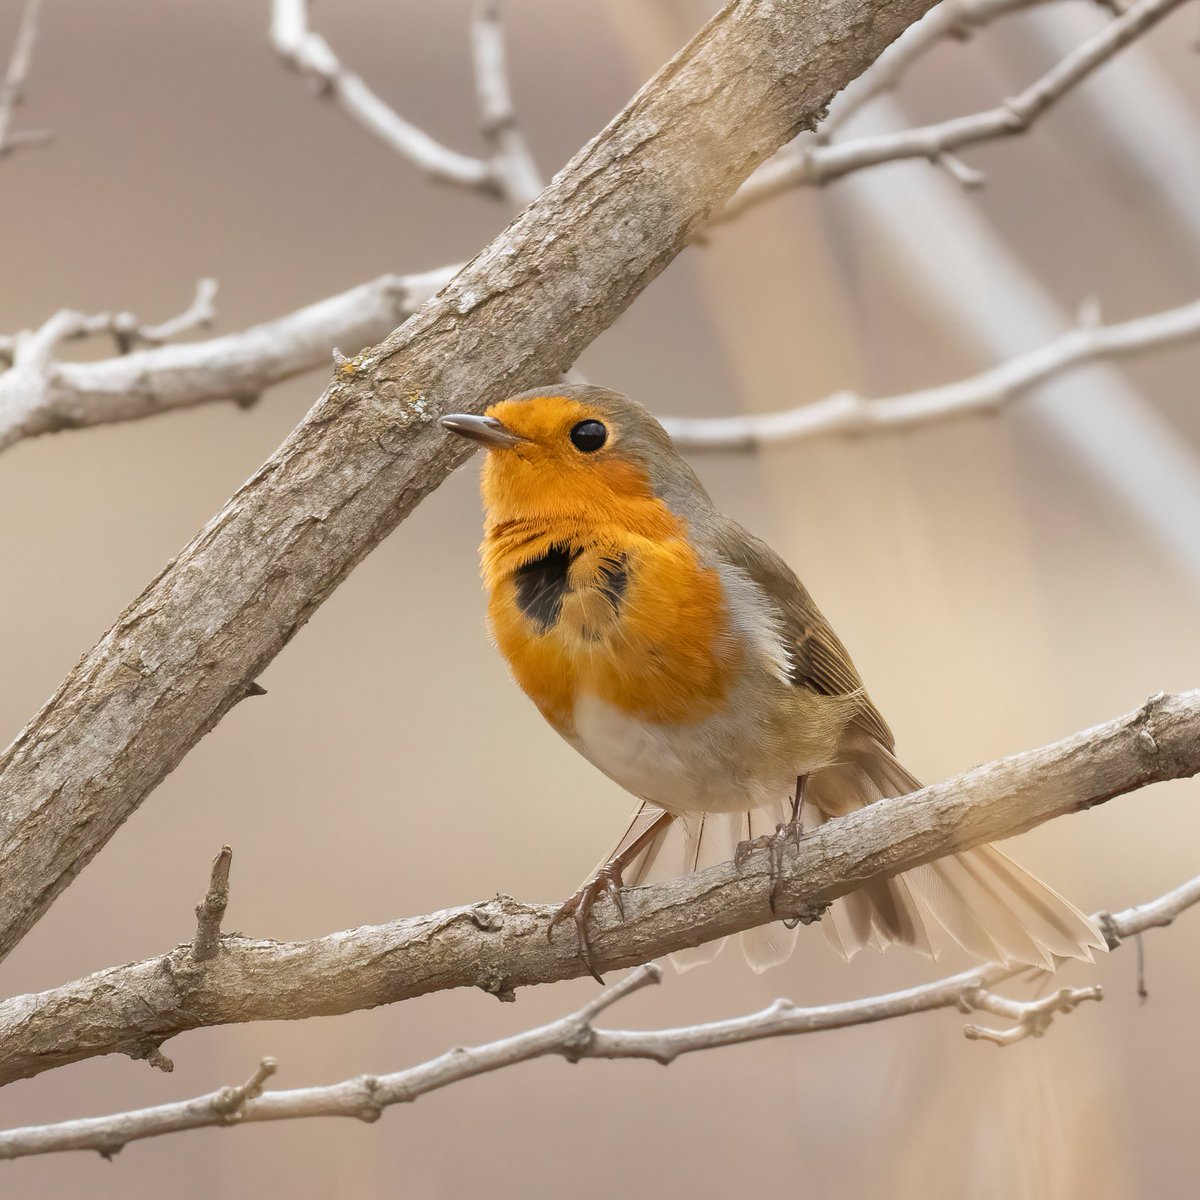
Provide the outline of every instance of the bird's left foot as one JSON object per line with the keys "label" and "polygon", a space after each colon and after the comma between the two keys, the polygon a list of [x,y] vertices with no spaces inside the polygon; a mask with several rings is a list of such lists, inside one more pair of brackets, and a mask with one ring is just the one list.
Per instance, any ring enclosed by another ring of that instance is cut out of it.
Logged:
{"label": "bird's left foot", "polygon": [[[782,866],[784,851],[789,845],[795,850],[804,836],[802,812],[807,777],[802,777],[797,780],[796,798],[793,802],[791,819],[777,826],[774,834],[761,836],[739,843],[735,850],[735,865],[740,872],[749,853],[759,849],[768,849],[771,886],[769,902],[772,913],[777,913],[777,904],[782,884]],[[787,918],[786,924],[799,918]]]}
{"label": "bird's left foot", "polygon": [[597,870],[595,875],[556,911],[551,919],[547,933],[552,939],[554,928],[563,921],[571,919],[575,926],[580,956],[590,974],[600,983],[605,983],[593,962],[587,929],[588,917],[601,895],[606,895],[613,903],[623,921],[625,916],[620,890],[623,885],[620,865],[611,863]]}

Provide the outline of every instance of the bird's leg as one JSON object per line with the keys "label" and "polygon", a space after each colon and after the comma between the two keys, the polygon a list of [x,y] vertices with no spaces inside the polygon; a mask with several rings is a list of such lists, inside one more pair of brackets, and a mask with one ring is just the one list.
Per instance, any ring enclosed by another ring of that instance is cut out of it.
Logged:
{"label": "bird's leg", "polygon": [[671,814],[664,812],[642,833],[628,845],[615,854],[569,899],[552,916],[547,933],[551,939],[556,925],[569,918],[574,922],[580,955],[589,973],[600,983],[604,981],[593,964],[587,932],[587,921],[593,907],[602,894],[609,897],[623,921],[625,917],[620,890],[623,886],[622,873],[674,818]]}
{"label": "bird's leg", "polygon": [[783,853],[787,842],[798,844],[803,835],[802,813],[808,778],[805,774],[797,777],[795,795],[792,802],[792,813],[789,821],[778,825],[774,834],[757,837],[740,843],[735,850],[735,864],[740,871],[747,856],[755,849],[765,848],[769,851],[771,888],[769,899],[771,911],[775,913],[781,880]]}
{"label": "bird's leg", "polygon": [[[797,777],[791,817],[789,821],[778,826],[772,842],[771,876],[772,884],[770,899],[771,910],[775,913],[782,870],[782,859],[784,846],[789,842],[796,847],[803,836],[803,807],[808,781],[808,775],[802,775]],[[784,925],[790,928],[799,921],[799,918],[784,919]]]}

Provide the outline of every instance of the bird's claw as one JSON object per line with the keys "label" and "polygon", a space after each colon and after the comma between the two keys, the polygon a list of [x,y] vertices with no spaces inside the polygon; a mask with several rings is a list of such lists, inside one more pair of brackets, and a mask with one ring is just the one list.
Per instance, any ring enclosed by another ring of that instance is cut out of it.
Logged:
{"label": "bird's claw", "polygon": [[798,845],[804,834],[801,822],[797,817],[790,821],[779,824],[773,834],[756,837],[739,843],[735,850],[734,864],[740,872],[748,856],[756,850],[767,849],[769,856],[769,874],[771,882],[769,903],[772,914],[777,913],[777,904],[782,883],[782,868],[784,851],[789,843],[794,847]]}
{"label": "bird's claw", "polygon": [[555,926],[570,918],[575,925],[579,954],[589,973],[600,983],[605,982],[593,963],[587,929],[588,918],[599,897],[603,894],[609,898],[623,922],[625,915],[621,893],[623,882],[620,867],[610,864],[603,867],[553,914],[547,932],[548,938],[552,938]]}

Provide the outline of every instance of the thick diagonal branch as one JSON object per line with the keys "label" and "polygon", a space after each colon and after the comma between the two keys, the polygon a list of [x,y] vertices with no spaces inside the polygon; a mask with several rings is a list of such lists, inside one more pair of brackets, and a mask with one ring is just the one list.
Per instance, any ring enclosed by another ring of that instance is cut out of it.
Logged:
{"label": "thick diagonal branch", "polygon": [[476,410],[499,397],[558,377],[678,253],[756,165],[800,130],[813,125],[831,98],[928,6],[931,0],[739,0],[725,8],[556,177],[539,198],[441,292],[381,345],[340,367],[324,396],[278,450],[123,614],[0,758],[0,955],[6,954],[144,798],[223,715],[355,565],[464,459],[469,450],[437,425],[438,416],[452,409]]}
{"label": "thick diagonal branch", "polygon": [[[554,906],[530,906],[500,896],[492,901],[329,935],[309,942],[285,943],[227,935],[215,956],[198,964],[186,945],[160,957],[110,969],[46,992],[0,1003],[0,1084],[98,1054],[145,1052],[180,1032],[207,1025],[337,1014],[467,985],[510,999],[515,988],[585,975],[572,932],[560,928],[552,943],[547,934]],[[886,800],[820,827],[785,859],[779,902],[781,912],[811,913],[872,878],[889,875],[972,845],[1009,836],[1059,815],[1075,812],[1149,783],[1200,773],[1200,690],[1180,695],[1155,697],[1139,710],[1046,747],[1003,759],[907,797]],[[605,905],[592,915],[592,952],[601,971],[629,966],[770,921],[770,855],[764,849],[748,856],[739,870],[732,862],[680,880],[625,893],[625,923]]]}

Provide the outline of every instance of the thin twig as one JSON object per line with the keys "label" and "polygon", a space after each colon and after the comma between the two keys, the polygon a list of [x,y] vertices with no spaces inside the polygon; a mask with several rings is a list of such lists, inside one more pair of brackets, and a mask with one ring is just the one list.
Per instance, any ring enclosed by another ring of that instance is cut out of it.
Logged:
{"label": "thin twig", "polygon": [[491,193],[499,191],[489,162],[452,150],[401,116],[369,88],[361,78],[344,67],[326,40],[309,28],[307,0],[273,0],[270,37],[277,54],[286,65],[318,81],[323,94],[332,98],[356,121],[386,145],[426,172],[433,179]]}
{"label": "thin twig", "polygon": [[18,147],[46,143],[50,137],[49,130],[13,131],[12,124],[16,110],[23,101],[36,39],[37,23],[41,0],[26,0],[8,66],[3,80],[0,84],[0,157]]}
{"label": "thin twig", "polygon": [[213,958],[218,952],[221,933],[220,926],[227,907],[229,895],[229,878],[232,856],[231,846],[225,845],[213,860],[209,887],[204,901],[196,907],[197,927],[191,950],[192,960],[199,962]]}
{"label": "thin twig", "polygon": [[471,27],[471,40],[476,88],[483,132],[493,148],[492,170],[505,197],[515,208],[523,208],[541,192],[543,183],[527,141],[518,125],[511,94],[499,0],[474,0]]}
{"label": "thin twig", "polygon": [[[58,313],[36,331],[0,340],[0,357],[15,364],[0,376],[0,451],[22,439],[64,429],[89,427],[145,417],[210,402],[231,401],[248,408],[268,386],[328,363],[331,347],[337,345],[353,353],[387,335],[454,276],[458,264],[414,275],[383,277],[261,325],[205,341],[165,345],[95,362],[56,361],[52,350],[66,338],[101,332],[114,334],[128,326],[122,315]],[[189,312],[156,326],[136,325],[133,340],[151,344],[194,327],[205,314],[200,301],[212,298],[203,281]]]}
{"label": "thin twig", "polygon": [[915,63],[939,43],[952,38],[963,39],[1000,17],[1043,4],[1049,0],[943,0],[939,4],[908,30],[861,76],[847,87],[831,104],[829,113],[818,129],[817,140],[824,145],[856,114],[879,96],[896,88]]}
{"label": "thin twig", "polygon": [[[506,1000],[520,987],[585,975],[573,930],[547,937],[556,905],[524,905],[505,896],[490,901],[291,943],[226,934],[218,957],[196,965],[188,945],[154,958],[111,968],[38,994],[15,997],[0,1003],[0,1084],[90,1057],[151,1045],[200,1026],[339,1014],[459,986],[474,986]],[[778,919],[769,906],[774,879],[780,913],[816,915],[825,905],[870,880],[1033,827],[1042,821],[1100,803],[1152,781],[1200,773],[1200,695],[1199,691],[1179,696],[1157,696],[1132,713],[1045,747],[990,764],[905,797],[887,799],[825,824],[785,852],[776,875],[767,849],[675,881],[623,891],[624,919],[607,903],[592,911],[589,928],[593,959],[600,970],[616,970]],[[1106,924],[1103,934],[1114,945],[1126,931]]]}
{"label": "thin twig", "polygon": [[1070,1013],[1081,1003],[1088,1000],[1101,1001],[1103,993],[1099,984],[1081,988],[1062,988],[1047,996],[1027,1001],[1014,1000],[984,989],[965,999],[971,1007],[1012,1020],[1015,1024],[1001,1029],[969,1024],[964,1029],[965,1037],[974,1040],[985,1040],[1001,1046],[1011,1045],[1026,1038],[1043,1036],[1056,1015]]}
{"label": "thin twig", "polygon": [[127,311],[117,311],[88,314],[66,309],[57,312],[35,331],[0,338],[0,358],[16,365],[34,358],[43,366],[49,365],[52,351],[65,342],[103,335],[111,336],[119,354],[127,354],[137,346],[161,346],[197,329],[211,325],[216,319],[215,301],[217,282],[206,277],[198,282],[193,299],[184,311],[156,325],[141,322],[135,314]]}
{"label": "thin twig", "polygon": [[826,184],[849,173],[886,162],[923,158],[934,164],[966,146],[1025,132],[1052,106],[1119,51],[1133,42],[1185,0],[1139,0],[1020,94],[989,110],[915,129],[827,145],[813,144],[784,151],[750,177],[713,221],[721,223],[792,187]]}
{"label": "thin twig", "polygon": [[1200,338],[1200,300],[1185,305],[1118,324],[1096,325],[1081,316],[1080,325],[1043,346],[962,381],[887,398],[867,399],[851,392],[840,392],[809,404],[777,412],[713,418],[663,418],[663,423],[678,446],[687,449],[747,449],[765,445],[835,435],[843,436],[907,428],[974,413],[993,413],[1064,371],[1103,360],[1134,356]]}
{"label": "thin twig", "polygon": [[[640,966],[571,1015],[535,1029],[474,1048],[456,1048],[428,1062],[387,1075],[361,1076],[326,1086],[265,1092],[262,1087],[275,1068],[275,1059],[265,1058],[247,1084],[184,1101],[113,1115],[0,1132],[0,1159],[73,1150],[93,1150],[109,1157],[130,1142],[192,1128],[324,1116],[376,1121],[384,1109],[472,1077],[549,1055],[559,1055],[574,1063],[586,1059],[651,1059],[667,1065],[684,1054],[765,1039],[873,1023],[937,1009],[982,1010],[1014,1020],[1013,1026],[999,1030],[967,1025],[965,1036],[1006,1046],[1030,1036],[1042,1036],[1055,1015],[1072,1011],[1081,1001],[1101,999],[1100,987],[1065,988],[1047,997],[1025,1002],[998,995],[991,988],[1016,972],[998,963],[883,996],[805,1009],[781,998],[759,1013],[701,1025],[653,1031],[596,1029],[594,1022],[601,1013],[642,988],[661,981],[661,971],[654,965]],[[1175,916],[1200,900],[1199,876],[1150,904],[1115,914],[1097,914],[1096,920],[1128,937],[1160,923],[1164,905]]]}

